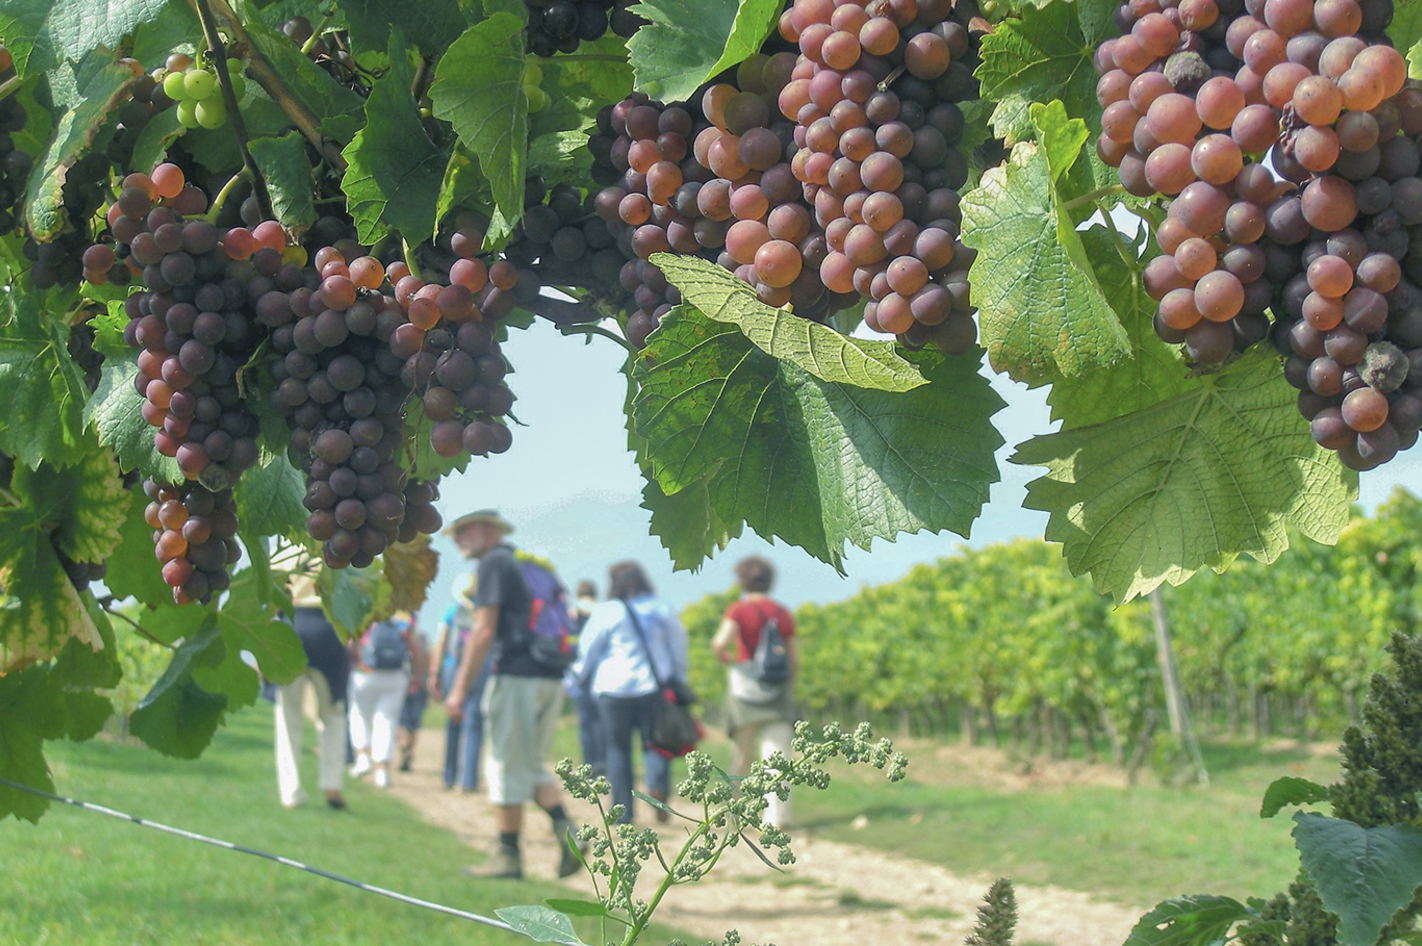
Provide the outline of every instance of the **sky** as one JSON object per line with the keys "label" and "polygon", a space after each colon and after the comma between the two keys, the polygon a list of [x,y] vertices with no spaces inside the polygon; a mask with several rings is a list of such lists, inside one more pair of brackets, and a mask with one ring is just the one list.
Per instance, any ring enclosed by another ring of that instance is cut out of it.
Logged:
{"label": "sky", "polygon": [[[623,409],[625,382],[620,370],[626,352],[605,338],[565,337],[541,319],[529,331],[516,331],[504,349],[515,370],[508,382],[519,399],[513,410],[526,427],[515,428],[514,446],[504,455],[474,459],[465,472],[445,479],[439,506],[447,521],[476,508],[497,508],[518,528],[511,540],[519,546],[551,558],[567,585],[588,577],[603,587],[608,564],[631,557],[643,563],[661,595],[678,607],[733,584],[731,565],[744,554],[768,554],[780,568],[777,596],[792,606],[808,601],[825,602],[852,596],[863,586],[896,580],[914,565],[951,554],[966,541],[953,533],[902,535],[896,542],[876,541],[868,552],[852,547],[845,558],[846,578],[793,546],[771,545],[746,532],[696,572],[673,572],[667,554],[649,533],[649,513],[639,506],[643,480],[626,445]],[[979,546],[1016,537],[1041,537],[1047,514],[1021,508],[1026,486],[1041,470],[1005,462],[1017,443],[1052,430],[1044,389],[1032,390],[983,368],[1008,406],[993,418],[1007,443],[996,454],[1001,477],[966,543]],[[1422,450],[1415,450],[1362,477],[1359,500],[1369,511],[1399,484],[1422,493]],[[435,539],[441,555],[440,571],[421,616],[421,626],[432,628],[471,569],[447,538]]]}

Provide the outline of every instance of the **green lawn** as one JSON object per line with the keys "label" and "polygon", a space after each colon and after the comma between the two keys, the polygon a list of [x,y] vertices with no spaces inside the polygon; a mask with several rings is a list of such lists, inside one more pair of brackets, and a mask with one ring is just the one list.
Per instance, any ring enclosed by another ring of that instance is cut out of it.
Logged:
{"label": "green lawn", "polygon": [[[522,937],[405,905],[260,859],[203,845],[67,806],[57,806],[35,826],[12,820],[0,821],[0,942],[11,944],[184,944],[393,944],[497,946],[532,942]],[[461,876],[459,867],[483,859],[451,835],[422,822],[410,807],[363,784],[347,785],[351,811],[340,815],[314,803],[292,813],[281,809],[276,796],[270,704],[261,703],[233,718],[201,760],[187,762],[167,759],[147,749],[105,742],[46,744],[60,792],[172,825],[287,856],[336,873],[485,915],[500,906],[540,902],[543,897],[573,895],[551,882],[477,882]],[[307,753],[306,785],[315,796],[314,757]],[[665,943],[670,935],[659,929],[648,942]]]}
{"label": "green lawn", "polygon": [[[952,778],[916,780],[910,751],[910,779],[891,788],[846,771],[823,793],[802,793],[795,802],[799,830],[931,861],[956,871],[997,873],[1024,883],[1048,883],[1101,894],[1128,904],[1148,906],[1180,893],[1210,892],[1237,896],[1274,894],[1293,880],[1298,864],[1287,811],[1272,821],[1258,818],[1262,792],[1275,777],[1300,775],[1327,783],[1338,776],[1336,759],[1314,757],[1303,747],[1266,751],[1254,746],[1216,744],[1203,747],[1213,783],[1207,788],[1136,787],[1129,789],[1082,785],[1014,792],[961,784]],[[851,826],[860,815],[868,819],[867,828]]]}

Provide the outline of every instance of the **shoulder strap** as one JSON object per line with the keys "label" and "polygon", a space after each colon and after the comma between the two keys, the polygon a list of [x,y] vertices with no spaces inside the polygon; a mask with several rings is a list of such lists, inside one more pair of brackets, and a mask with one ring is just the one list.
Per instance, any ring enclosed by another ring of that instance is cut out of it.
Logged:
{"label": "shoulder strap", "polygon": [[621,599],[626,611],[646,655],[650,669],[659,689],[665,689],[667,685],[657,670],[656,664],[644,630],[634,608],[633,608],[629,599]]}

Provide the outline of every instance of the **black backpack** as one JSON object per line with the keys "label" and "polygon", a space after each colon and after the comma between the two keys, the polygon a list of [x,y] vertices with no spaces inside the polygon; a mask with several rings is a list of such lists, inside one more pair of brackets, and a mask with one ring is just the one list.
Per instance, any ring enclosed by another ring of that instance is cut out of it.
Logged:
{"label": "black backpack", "polygon": [[363,643],[361,661],[367,667],[373,670],[398,670],[404,668],[408,654],[408,645],[404,635],[404,625],[392,620],[386,620],[377,623],[371,627]]}
{"label": "black backpack", "polygon": [[761,683],[769,685],[776,685],[788,681],[791,675],[789,658],[785,638],[780,629],[774,613],[766,616],[755,652],[751,659],[751,675]]}

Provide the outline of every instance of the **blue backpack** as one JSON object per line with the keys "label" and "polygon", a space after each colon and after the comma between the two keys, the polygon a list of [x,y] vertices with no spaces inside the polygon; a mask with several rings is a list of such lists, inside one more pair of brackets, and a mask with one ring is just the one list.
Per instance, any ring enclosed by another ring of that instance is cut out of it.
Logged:
{"label": "blue backpack", "polygon": [[531,595],[530,615],[526,647],[527,652],[534,661],[551,672],[561,673],[575,662],[577,655],[576,640],[577,626],[568,606],[567,592],[554,572],[535,561],[520,556],[519,565]]}
{"label": "blue backpack", "polygon": [[375,623],[367,633],[362,646],[361,661],[367,667],[373,670],[397,670],[404,669],[408,652],[408,645],[404,636],[404,625],[391,619]]}

